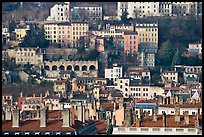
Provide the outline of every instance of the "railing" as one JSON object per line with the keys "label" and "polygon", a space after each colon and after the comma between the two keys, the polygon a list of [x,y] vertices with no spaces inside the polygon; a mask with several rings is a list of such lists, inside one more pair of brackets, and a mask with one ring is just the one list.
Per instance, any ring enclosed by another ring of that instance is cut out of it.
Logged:
{"label": "railing", "polygon": [[161,134],[170,135],[177,135],[182,134],[191,135],[195,135],[199,134],[199,129],[195,128],[172,128],[166,127],[168,128],[162,127],[137,127],[139,128],[135,127],[114,127],[113,130],[113,134],[112,132],[113,136],[115,134],[124,134],[125,136],[125,134],[129,135],[127,134],[133,135],[133,134],[137,135],[141,134],[148,135],[157,135]]}

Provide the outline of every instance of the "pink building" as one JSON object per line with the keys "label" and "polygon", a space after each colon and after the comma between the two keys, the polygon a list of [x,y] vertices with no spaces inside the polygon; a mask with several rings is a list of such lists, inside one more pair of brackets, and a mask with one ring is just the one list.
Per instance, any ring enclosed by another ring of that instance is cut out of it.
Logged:
{"label": "pink building", "polygon": [[70,47],[72,42],[72,27],[70,22],[65,22],[63,23],[58,23],[58,27],[57,36],[58,34],[57,39],[58,37],[57,42],[59,43],[63,46],[67,46]]}
{"label": "pink building", "polygon": [[96,49],[100,52],[104,51],[104,38],[99,36],[97,36],[96,39]]}
{"label": "pink building", "polygon": [[125,31],[124,34],[124,52],[127,56],[127,54],[133,54],[131,55],[136,54],[137,54],[138,50],[138,34],[137,32],[129,31]]}

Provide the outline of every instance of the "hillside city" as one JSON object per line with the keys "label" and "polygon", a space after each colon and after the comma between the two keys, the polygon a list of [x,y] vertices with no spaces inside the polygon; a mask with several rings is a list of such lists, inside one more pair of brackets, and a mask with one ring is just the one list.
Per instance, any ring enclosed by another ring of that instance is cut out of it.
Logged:
{"label": "hillside city", "polygon": [[202,2],[2,2],[2,135],[202,135]]}

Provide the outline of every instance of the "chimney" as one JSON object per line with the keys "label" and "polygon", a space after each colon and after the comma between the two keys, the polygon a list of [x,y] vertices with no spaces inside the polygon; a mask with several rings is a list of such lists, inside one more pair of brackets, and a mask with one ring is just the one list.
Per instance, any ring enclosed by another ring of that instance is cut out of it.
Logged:
{"label": "chimney", "polygon": [[40,110],[35,111],[37,112],[37,117],[35,118],[40,119]]}
{"label": "chimney", "polygon": [[85,109],[85,120],[88,121],[89,121],[89,109]]}
{"label": "chimney", "polygon": [[166,113],[164,111],[163,116],[163,127],[166,127]]}
{"label": "chimney", "polygon": [[35,98],[35,94],[33,94],[34,99]]}
{"label": "chimney", "polygon": [[113,116],[112,123],[113,126],[116,126],[116,120],[115,116]]}
{"label": "chimney", "polygon": [[13,110],[12,119],[12,127],[19,127],[20,121],[20,110],[19,109],[15,109]]}
{"label": "chimney", "polygon": [[166,104],[170,104],[170,97],[166,97]]}
{"label": "chimney", "polygon": [[40,127],[46,127],[47,117],[48,117],[46,113],[47,113],[47,108],[42,108],[40,111]]}
{"label": "chimney", "polygon": [[9,106],[7,106],[5,112],[5,120],[11,120],[12,119],[11,116],[12,116],[11,107]]}
{"label": "chimney", "polygon": [[123,108],[123,102],[119,102],[119,109]]}
{"label": "chimney", "polygon": [[163,97],[162,96],[158,96],[158,104],[161,105],[163,104]]}
{"label": "chimney", "polygon": [[176,105],[175,108],[175,122],[180,122],[180,109],[179,105]]}
{"label": "chimney", "polygon": [[183,96],[179,96],[179,104],[183,104]]}
{"label": "chimney", "polygon": [[175,97],[175,103],[179,103],[179,96],[177,94]]}
{"label": "chimney", "polygon": [[136,118],[136,127],[141,127],[141,120],[140,117],[139,119],[137,115]]}
{"label": "chimney", "polygon": [[116,102],[114,100],[114,112],[116,109]]}
{"label": "chimney", "polygon": [[185,125],[189,125],[189,116],[188,111],[185,111],[184,113],[184,117]]}
{"label": "chimney", "polygon": [[196,112],[194,123],[195,128],[199,127],[199,123],[198,114]]}
{"label": "chimney", "polygon": [[170,104],[174,104],[174,97],[172,95],[170,98]]}
{"label": "chimney", "polygon": [[156,98],[156,93],[154,93],[153,95],[154,101]]}
{"label": "chimney", "polygon": [[70,120],[70,109],[68,108],[64,108],[62,113],[63,115],[63,123],[62,127],[70,127],[70,123],[71,125]]}
{"label": "chimney", "polygon": [[157,121],[156,108],[157,107],[154,107],[153,112],[153,121]]}

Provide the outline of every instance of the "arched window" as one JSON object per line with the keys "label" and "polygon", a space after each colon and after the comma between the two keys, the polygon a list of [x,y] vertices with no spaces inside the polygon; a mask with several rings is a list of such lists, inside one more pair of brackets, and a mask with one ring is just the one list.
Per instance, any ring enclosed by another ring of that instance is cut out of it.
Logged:
{"label": "arched window", "polygon": [[87,71],[87,66],[85,65],[82,66],[82,71]]}
{"label": "arched window", "polygon": [[65,68],[62,64],[59,68],[59,70],[65,70]]}
{"label": "arched window", "polygon": [[53,67],[52,65],[52,70],[57,70],[57,66],[55,64]]}
{"label": "arched window", "polygon": [[89,68],[89,70],[95,70],[95,66],[93,65],[92,64]]}
{"label": "arched window", "polygon": [[74,68],[75,71],[79,71],[79,66],[77,64]]}
{"label": "arched window", "polygon": [[67,66],[67,70],[72,70],[72,66],[68,65],[70,66]]}
{"label": "arched window", "polygon": [[47,64],[44,68],[47,70],[50,70],[50,68]]}

